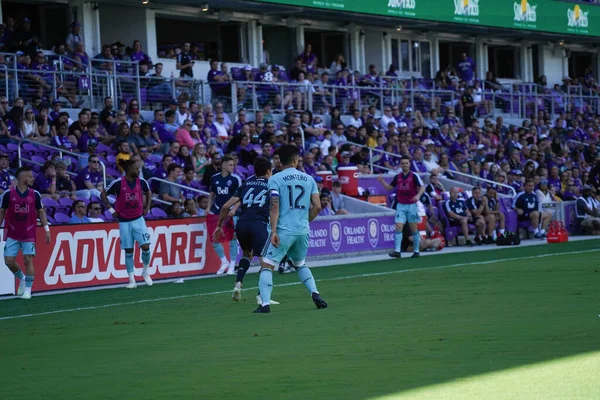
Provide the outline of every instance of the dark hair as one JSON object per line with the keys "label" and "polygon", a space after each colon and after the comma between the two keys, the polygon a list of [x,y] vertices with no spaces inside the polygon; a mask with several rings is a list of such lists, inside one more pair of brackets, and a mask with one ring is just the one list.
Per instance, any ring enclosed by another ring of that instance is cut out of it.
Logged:
{"label": "dark hair", "polygon": [[165,117],[168,118],[169,118],[176,115],[174,110],[169,110],[165,113]]}
{"label": "dark hair", "polygon": [[255,174],[258,177],[265,176],[270,169],[271,171],[271,162],[265,157],[260,156],[256,158],[253,165]]}
{"label": "dark hair", "polygon": [[472,192],[476,190],[480,190],[480,192],[482,188],[479,186],[475,186],[472,188]]}
{"label": "dark hair", "polygon": [[164,154],[162,159],[163,163],[169,156],[172,160],[173,156],[172,155],[167,153],[168,154]]}
{"label": "dark hair", "polygon": [[92,206],[99,205],[102,207],[100,203],[96,201],[92,201],[88,203],[87,207],[87,211],[89,214],[89,211],[94,207]]}
{"label": "dark hair", "polygon": [[43,170],[44,172],[51,167],[56,167],[56,163],[52,160],[49,160],[45,162],[43,166]]}
{"label": "dark hair", "polygon": [[123,171],[127,172],[130,167],[135,165],[135,161],[134,161],[131,159],[120,159],[117,164]]}
{"label": "dark hair", "polygon": [[278,152],[282,165],[289,165],[291,164],[294,157],[298,156],[299,152],[299,150],[296,146],[288,144],[283,146],[278,149]]}
{"label": "dark hair", "polygon": [[15,175],[16,175],[17,179],[18,179],[21,173],[24,172],[32,171],[32,169],[28,166],[23,166],[19,168],[18,168]]}
{"label": "dark hair", "polygon": [[181,166],[175,163],[173,163],[169,165],[167,169],[168,174],[170,174],[175,170],[179,168],[180,170],[181,168]]}
{"label": "dark hair", "polygon": [[[72,216],[74,214],[78,204],[81,203],[85,206],[85,202],[82,200],[77,200],[73,201],[70,212]],[[87,209],[86,210],[87,212]]]}
{"label": "dark hair", "polygon": [[339,181],[334,181],[332,184],[333,187],[341,187],[341,182]]}
{"label": "dark hair", "polygon": [[193,172],[194,170],[194,168],[192,167],[188,167],[190,166],[184,168],[184,174],[186,174],[190,172]]}
{"label": "dark hair", "polygon": [[234,161],[234,158],[232,156],[228,155],[227,155],[222,158],[222,164],[230,161]]}
{"label": "dark hair", "polygon": [[402,161],[404,160],[408,160],[410,163],[410,157],[403,155],[405,156],[403,156],[399,159]]}

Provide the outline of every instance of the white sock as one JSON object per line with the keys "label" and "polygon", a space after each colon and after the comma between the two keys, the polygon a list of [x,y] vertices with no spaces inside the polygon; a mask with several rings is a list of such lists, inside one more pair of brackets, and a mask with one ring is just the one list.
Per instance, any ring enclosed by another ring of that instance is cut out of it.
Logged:
{"label": "white sock", "polygon": [[535,234],[539,233],[539,229],[537,228],[535,228],[534,232]]}
{"label": "white sock", "polygon": [[505,233],[505,229],[499,229],[500,234],[503,235]]}
{"label": "white sock", "polygon": [[144,265],[143,268],[142,274],[145,275],[149,274],[148,273],[148,267],[149,267],[148,265]]}
{"label": "white sock", "polygon": [[228,264],[229,262],[227,258],[225,257],[221,257],[221,260],[222,264]]}
{"label": "white sock", "polygon": [[130,273],[128,273],[130,283],[134,283],[135,282],[134,273],[132,272]]}
{"label": "white sock", "polygon": [[542,234],[546,233],[545,232],[545,229],[541,229],[540,232]]}

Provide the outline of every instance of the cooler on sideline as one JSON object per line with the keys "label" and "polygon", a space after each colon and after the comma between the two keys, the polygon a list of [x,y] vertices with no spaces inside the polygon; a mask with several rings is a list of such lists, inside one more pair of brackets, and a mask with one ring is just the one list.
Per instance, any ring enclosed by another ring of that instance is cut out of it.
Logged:
{"label": "cooler on sideline", "polygon": [[323,179],[323,188],[325,188],[331,191],[333,186],[332,187],[333,179],[333,173],[330,171],[319,171],[318,170],[317,175],[322,177]]}
{"label": "cooler on sideline", "polygon": [[346,166],[337,168],[338,178],[341,184],[342,191],[345,195],[350,196],[358,196],[358,168],[355,166]]}

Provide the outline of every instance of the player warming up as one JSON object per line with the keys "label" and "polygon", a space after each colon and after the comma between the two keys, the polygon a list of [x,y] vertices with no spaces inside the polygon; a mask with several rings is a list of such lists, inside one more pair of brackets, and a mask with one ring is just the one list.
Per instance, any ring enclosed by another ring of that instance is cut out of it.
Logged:
{"label": "player warming up", "polygon": [[[36,253],[35,241],[36,237],[37,218],[38,216],[45,231],[46,243],[51,243],[51,237],[45,212],[42,205],[40,193],[32,189],[34,179],[30,167],[20,167],[16,173],[17,183],[16,187],[12,187],[3,194],[0,209],[0,226],[4,219],[5,226],[4,231],[5,242],[4,259],[6,265],[20,282],[17,294],[23,299],[30,299],[35,274],[33,260]],[[26,275],[25,276],[16,261],[19,250],[22,252]]]}
{"label": "player warming up", "polygon": [[[262,262],[262,253],[269,239],[268,227],[269,217],[268,188],[268,180],[271,176],[271,163],[266,157],[258,157],[254,162],[255,175],[243,183],[221,209],[216,229],[213,235],[213,242],[217,242],[223,234],[223,222],[227,217],[230,209],[241,201],[239,218],[235,230],[243,255],[238,268],[236,280],[232,295],[234,301],[239,302],[241,298],[244,277],[248,270],[252,259],[255,254]],[[271,304],[279,304],[272,300],[271,300]]]}
{"label": "player warming up", "polygon": [[[135,289],[137,286],[134,275],[134,246],[137,241],[142,251],[141,257],[143,266],[142,276],[145,282],[150,287],[153,283],[148,270],[151,257],[150,246],[150,238],[144,218],[151,208],[152,195],[147,181],[140,177],[140,166],[133,160],[120,160],[119,165],[124,171],[125,175],[113,181],[102,193],[102,199],[112,215],[119,220],[121,249],[125,251],[125,262],[129,280],[128,289]],[[116,196],[115,208],[112,208],[108,199],[108,195]]]}
{"label": "player warming up", "polygon": [[417,203],[426,189],[420,177],[410,170],[410,158],[403,156],[401,159],[401,166],[402,172],[394,177],[391,184],[387,184],[380,174],[378,181],[389,191],[396,190],[395,209],[396,209],[395,224],[395,250],[388,255],[393,258],[400,258],[404,224],[409,223],[412,234],[414,249],[413,258],[419,257],[420,236],[417,225],[421,221],[418,212]]}
{"label": "player warming up", "polygon": [[[237,175],[233,174],[234,168],[234,159],[230,156],[224,156],[221,165],[221,171],[211,177],[209,203],[208,207],[207,224],[208,232],[214,235],[221,210],[241,185],[241,178]],[[219,235],[218,240],[212,240],[212,246],[222,262],[217,274],[226,273],[232,276],[235,272],[235,264],[238,254],[238,242],[235,236],[234,227],[234,217],[237,209],[237,205],[228,210],[227,216],[230,217],[221,235]],[[222,242],[230,242],[230,262],[225,256],[224,248]]]}
{"label": "player warming up", "polygon": [[255,313],[270,313],[270,299],[273,288],[273,269],[279,265],[283,258],[287,255],[290,263],[297,268],[299,278],[308,290],[317,309],[327,308],[327,304],[319,295],[313,275],[305,264],[309,240],[309,224],[318,214],[321,208],[319,194],[316,183],[312,177],[296,169],[299,158],[299,149],[292,145],[285,145],[278,150],[283,170],[269,179],[268,185],[270,200],[270,226],[271,230],[270,239],[263,256],[259,278],[259,288],[263,304],[256,308]]}

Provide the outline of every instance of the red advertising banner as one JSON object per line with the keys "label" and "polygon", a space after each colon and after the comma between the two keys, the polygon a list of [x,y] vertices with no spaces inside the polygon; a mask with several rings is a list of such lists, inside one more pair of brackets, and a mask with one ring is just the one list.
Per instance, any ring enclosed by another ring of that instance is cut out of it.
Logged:
{"label": "red advertising banner", "polygon": [[[34,260],[36,275],[33,291],[57,290],[124,283],[128,282],[123,250],[121,251],[118,223],[99,223],[80,225],[64,225],[51,227],[52,244],[45,244],[45,233],[40,226],[37,231],[37,254]],[[153,279],[173,278],[216,273],[220,265],[220,260],[211,246],[204,217],[182,219],[147,221],[148,228],[151,236],[151,247],[152,255],[149,271]],[[136,246],[134,255],[136,280],[142,281],[141,274],[142,267],[140,249]]]}

